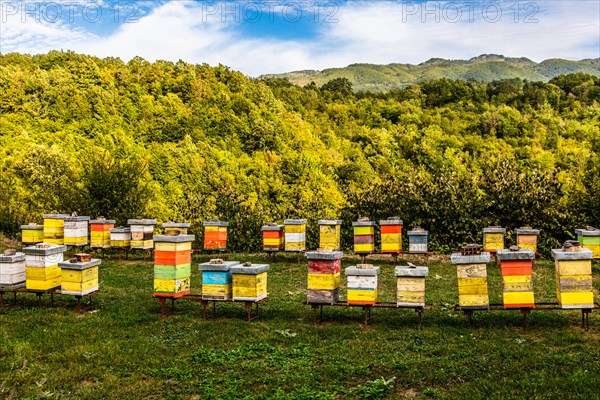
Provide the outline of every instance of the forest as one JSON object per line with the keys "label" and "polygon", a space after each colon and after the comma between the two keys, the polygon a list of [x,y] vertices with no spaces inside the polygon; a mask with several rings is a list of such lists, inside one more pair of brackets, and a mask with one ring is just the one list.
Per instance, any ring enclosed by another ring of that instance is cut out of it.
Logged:
{"label": "forest", "polygon": [[600,225],[600,78],[583,73],[556,76],[546,83],[507,78],[490,82],[442,79],[430,80],[381,93],[357,91],[346,78],[337,78],[318,86],[313,82],[301,87],[279,77],[250,78],[227,67],[135,59],[99,58],[68,52],[53,51],[43,55],[0,54],[0,232],[18,238],[20,224],[41,219],[41,214],[53,211],[110,217],[121,224],[136,216],[189,221],[199,239],[203,220],[216,217],[230,222],[229,246],[233,252],[261,251],[261,224],[293,217],[308,218],[308,248],[317,248],[317,219],[334,216],[343,220],[343,248],[352,249],[350,222],[365,216],[376,220],[399,215],[407,228],[418,224],[430,231],[430,249],[445,254],[461,245],[481,240],[481,227],[498,224],[509,229],[526,225],[541,229],[540,246],[543,253],[572,237],[575,228]]}

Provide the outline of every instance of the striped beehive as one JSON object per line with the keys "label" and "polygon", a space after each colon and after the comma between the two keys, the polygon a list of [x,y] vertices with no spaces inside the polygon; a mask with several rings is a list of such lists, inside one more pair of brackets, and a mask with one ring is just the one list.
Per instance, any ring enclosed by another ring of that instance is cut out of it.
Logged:
{"label": "striped beehive", "polygon": [[374,229],[376,222],[364,218],[352,223],[354,238],[354,252],[357,254],[369,254],[374,252]]}
{"label": "striped beehive", "polygon": [[571,247],[566,246],[561,249],[552,249],[552,255],[555,261],[556,284],[557,298],[558,302],[563,309],[575,309],[594,308],[592,276],[592,267],[591,262],[593,258],[593,254],[591,250],[577,246]]}
{"label": "striped beehive", "polygon": [[409,266],[395,266],[395,274],[397,282],[397,307],[425,307],[425,279],[429,272],[428,267],[419,266],[415,266],[409,263]]}
{"label": "striped beehive", "polygon": [[161,225],[161,226],[164,230],[164,234],[166,235],[187,234],[190,227],[190,223],[180,222],[166,222]]}
{"label": "striped beehive", "polygon": [[283,250],[284,242],[284,226],[273,223],[269,223],[263,226],[262,225],[263,243],[263,250],[269,252],[275,252]]}
{"label": "striped beehive", "polygon": [[90,221],[90,247],[94,249],[106,249],[111,247],[111,239],[110,230],[114,228],[115,220],[107,220],[103,217],[99,217],[96,219]]}
{"label": "striped beehive", "polygon": [[530,227],[523,227],[515,229],[516,237],[516,245],[521,248],[526,249],[531,249],[534,253],[537,252],[537,243],[538,237],[541,231],[537,229],[533,229]]}
{"label": "striped beehive", "polygon": [[285,252],[303,252],[306,248],[306,229],[307,219],[284,219],[284,234]]}
{"label": "striped beehive", "polygon": [[575,232],[577,236],[577,240],[581,245],[583,247],[591,250],[595,259],[600,258],[600,230],[589,226],[584,229],[576,229]]}
{"label": "striped beehive", "polygon": [[403,221],[397,217],[392,217],[385,220],[380,220],[379,222],[381,229],[381,253],[387,253],[398,254],[402,252],[402,231]]}
{"label": "striped beehive", "polygon": [[77,246],[75,247],[87,246],[88,242],[88,225],[90,218],[89,216],[78,216],[75,214],[65,218],[64,224],[64,244],[70,246]]}
{"label": "striped beehive", "polygon": [[19,289],[26,286],[26,258],[24,253],[12,250],[8,250],[3,253],[5,254],[0,254],[0,291],[10,291]]}
{"label": "striped beehive", "polygon": [[61,269],[61,293],[70,295],[83,296],[98,291],[99,287],[99,266],[101,263],[101,259],[92,259],[87,255],[83,255],[88,257],[82,259],[77,257],[82,255],[77,254],[75,258],[65,262],[61,262],[57,264]]}
{"label": "striped beehive", "polygon": [[326,250],[330,250],[334,251],[340,249],[341,228],[342,220],[323,219],[318,221],[319,227],[319,248]]}
{"label": "striped beehive", "polygon": [[490,252],[483,252],[478,255],[461,255],[461,253],[452,253],[451,258],[452,264],[456,265],[457,270],[459,302],[460,310],[489,309],[489,301],[487,279],[487,265],[490,261]]}
{"label": "striped beehive", "polygon": [[153,235],[155,253],[154,254],[154,297],[166,297],[177,298],[186,295],[190,293],[191,264],[192,244],[195,238],[195,235],[180,234],[178,235]]}
{"label": "striped beehive", "polygon": [[510,249],[501,249],[496,252],[500,265],[503,284],[503,301],[505,309],[514,308],[533,308],[535,303],[532,279],[533,273],[533,261],[535,258],[535,253],[530,249],[522,249],[512,245]]}
{"label": "striped beehive", "polygon": [[507,229],[497,226],[490,226],[492,227],[483,228],[483,251],[488,252],[496,252],[497,250],[504,249],[504,236]]}
{"label": "striped beehive", "polygon": [[331,305],[339,301],[340,291],[340,283],[341,261],[343,254],[341,251],[314,251],[305,253],[308,260],[307,304],[327,304]]}
{"label": "striped beehive", "polygon": [[234,301],[248,301],[257,302],[266,298],[267,298],[267,272],[269,269],[269,264],[257,264],[245,263],[230,267],[232,274],[232,297]]}
{"label": "striped beehive", "polygon": [[70,216],[67,214],[63,214],[54,213],[50,214],[43,214],[43,236],[44,242],[53,244],[62,245],[64,244],[64,225],[65,219]]}
{"label": "striped beehive", "polygon": [[154,233],[154,228],[156,224],[156,219],[148,219],[136,218],[134,219],[128,219],[128,224],[130,227],[131,235],[130,248],[136,250],[148,250],[154,247],[153,239]]}
{"label": "striped beehive", "polygon": [[66,246],[47,243],[41,243],[22,249],[26,257],[26,290],[42,292],[58,289],[61,287],[61,270],[57,263],[63,262],[63,255],[66,250]]}
{"label": "striped beehive", "polygon": [[32,223],[25,225],[21,225],[22,237],[22,243],[25,245],[33,245],[44,241],[43,236],[43,225]]}
{"label": "striped beehive", "polygon": [[409,253],[417,253],[415,254],[423,253],[423,254],[428,252],[428,231],[420,227],[413,227],[413,229],[407,232],[409,244]]}
{"label": "striped beehive", "polygon": [[227,250],[227,230],[230,222],[222,221],[218,219],[214,219],[203,222],[204,230],[204,249],[214,251],[223,251]]}
{"label": "striped beehive", "polygon": [[113,249],[122,250],[127,250],[130,248],[131,238],[131,232],[130,228],[120,227],[114,228],[109,229],[110,237],[110,244]]}
{"label": "striped beehive", "polygon": [[350,305],[374,305],[377,303],[378,285],[378,279],[379,267],[375,267],[370,264],[359,264],[356,266],[352,266],[345,269],[345,274],[347,278],[347,303]]}
{"label": "striped beehive", "polygon": [[226,301],[232,299],[232,274],[230,268],[240,263],[237,261],[224,261],[221,259],[214,259],[204,263],[198,264],[198,268],[201,272],[202,284],[202,300],[217,300]]}

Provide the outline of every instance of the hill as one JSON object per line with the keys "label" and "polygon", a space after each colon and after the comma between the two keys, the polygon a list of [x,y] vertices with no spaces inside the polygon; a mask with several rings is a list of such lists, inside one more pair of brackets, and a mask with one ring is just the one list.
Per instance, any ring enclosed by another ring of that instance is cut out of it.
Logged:
{"label": "hill", "polygon": [[582,72],[600,77],[600,59],[587,59],[579,61],[574,61],[559,59],[550,59],[537,63],[525,58],[511,58],[493,54],[480,56],[467,60],[449,60],[434,58],[417,65],[405,64],[390,64],[386,65],[366,64],[353,64],[343,68],[332,68],[319,71],[312,70],[298,71],[267,76],[274,77],[287,78],[292,82],[301,86],[313,82],[319,86],[335,78],[347,78],[356,90],[383,91],[395,88],[400,88],[426,80],[443,78],[473,80],[489,82],[496,80],[517,78],[532,81],[539,81],[546,82],[559,75]]}

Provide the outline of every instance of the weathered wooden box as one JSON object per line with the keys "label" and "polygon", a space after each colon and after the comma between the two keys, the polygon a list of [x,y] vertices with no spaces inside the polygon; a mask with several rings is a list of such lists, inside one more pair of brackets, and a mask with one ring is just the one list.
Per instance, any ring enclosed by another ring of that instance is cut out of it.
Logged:
{"label": "weathered wooden box", "polygon": [[458,283],[459,307],[463,310],[489,309],[489,302],[487,272],[487,265],[490,261],[490,252],[483,252],[479,255],[470,255],[464,256],[459,253],[453,253],[451,256],[451,262],[456,266]]}
{"label": "weathered wooden box", "polygon": [[214,220],[203,221],[204,231],[204,250],[221,251],[225,251],[227,248],[227,231],[229,224],[229,222],[214,219]]}
{"label": "weathered wooden box", "polygon": [[191,243],[195,240],[195,235],[182,234],[177,235],[153,235],[153,242],[155,247],[154,258],[154,296],[176,298],[189,294],[191,290],[190,286],[191,276]]}
{"label": "weathered wooden box", "polygon": [[128,224],[130,227],[131,235],[130,248],[136,250],[148,250],[153,248],[154,244],[153,242],[154,228],[156,224],[156,219],[150,219],[136,218],[134,219],[129,219]]}
{"label": "weathered wooden box", "polygon": [[409,244],[409,253],[420,254],[424,254],[428,252],[428,231],[420,227],[415,227],[407,232]]}
{"label": "weathered wooden box", "polygon": [[7,254],[0,254],[0,290],[5,291],[10,291],[25,287],[26,281],[26,258],[24,253],[20,252],[16,252],[15,254],[5,253]]}
{"label": "weathered wooden box", "polygon": [[44,241],[43,236],[43,225],[35,224],[36,223],[31,223],[26,225],[21,225],[22,239],[22,243],[25,245],[33,245]]}
{"label": "weathered wooden box", "polygon": [[307,298],[307,304],[332,304],[339,301],[340,283],[341,259],[344,253],[340,251],[314,251],[305,253],[308,261]]}
{"label": "weathered wooden box", "polygon": [[394,271],[397,283],[397,307],[425,307],[425,280],[429,272],[428,267],[409,265],[407,266],[396,266]]}
{"label": "weathered wooden box", "polygon": [[575,232],[578,240],[583,248],[589,249],[593,254],[593,258],[596,259],[600,258],[600,230],[589,226],[583,229],[576,229]]}
{"label": "weathered wooden box", "polygon": [[131,239],[132,236],[130,228],[119,227],[117,228],[113,228],[109,229],[110,237],[110,243],[112,248],[121,250],[130,249]]}
{"label": "weathered wooden box", "polygon": [[238,261],[225,261],[218,259],[209,262],[198,264],[198,268],[202,274],[202,299],[207,300],[220,300],[224,301],[232,299],[232,274],[230,268],[240,264]]}
{"label": "weathered wooden box", "polygon": [[563,309],[583,309],[594,308],[594,299],[592,287],[592,266],[593,252],[586,248],[576,251],[566,251],[563,249],[552,249],[552,255],[555,261],[556,284],[557,298],[558,302]]}
{"label": "weathered wooden box", "polygon": [[190,227],[190,224],[185,222],[166,222],[161,225],[164,230],[164,234],[167,235],[183,234],[187,234]]}
{"label": "weathered wooden box", "polygon": [[530,227],[522,227],[515,229],[516,237],[516,243],[518,247],[531,250],[535,253],[537,250],[537,245],[538,237],[541,231],[537,229],[533,229]]}
{"label": "weathered wooden box", "polygon": [[67,214],[63,214],[54,213],[50,214],[43,214],[43,234],[44,242],[59,245],[64,245],[64,227],[65,219],[70,216]]}
{"label": "weathered wooden box", "polygon": [[307,219],[284,219],[284,232],[285,252],[303,252],[306,248],[306,229]]}
{"label": "weathered wooden box", "polygon": [[402,252],[402,231],[403,221],[396,217],[392,217],[385,220],[380,220],[379,222],[381,229],[381,252],[384,253],[398,254]]}
{"label": "weathered wooden box", "polygon": [[262,226],[263,242],[263,250],[269,252],[276,252],[284,249],[284,226],[273,223],[269,223],[269,224]]}
{"label": "weathered wooden box", "polygon": [[506,249],[499,249],[496,254],[500,263],[501,272],[503,281],[503,301],[505,309],[514,308],[534,308],[535,304],[532,280],[533,272],[533,262],[535,258],[535,254],[533,250],[529,249],[520,249],[516,250]]}
{"label": "weathered wooden box", "polygon": [[323,219],[318,221],[319,227],[319,248],[326,250],[330,250],[334,251],[340,249],[341,227],[342,221],[340,220]]}
{"label": "weathered wooden box", "polygon": [[366,220],[360,220],[352,223],[354,236],[354,252],[357,254],[369,254],[374,252],[374,228],[377,222]]}
{"label": "weathered wooden box", "polygon": [[483,250],[486,252],[496,252],[497,250],[504,249],[504,237],[507,229],[497,226],[490,226],[482,229],[483,235]]}
{"label": "weathered wooden box", "polygon": [[75,246],[80,247],[88,245],[89,225],[90,216],[79,216],[73,215],[68,217],[64,221],[64,244],[70,246]]}
{"label": "weathered wooden box", "polygon": [[230,267],[232,274],[232,297],[234,301],[251,301],[256,302],[267,298],[267,272],[269,269],[269,264],[257,264],[245,263]]}
{"label": "weathered wooden box", "polygon": [[72,261],[61,262],[57,265],[61,268],[61,293],[79,296],[83,296],[94,292],[99,289],[99,266],[101,263],[101,259],[91,259],[90,261],[84,262],[70,262]]}
{"label": "weathered wooden box", "polygon": [[109,220],[99,217],[94,220],[90,220],[90,247],[94,249],[106,249],[111,247],[111,243],[110,230],[114,228],[115,220]]}
{"label": "weathered wooden box", "polygon": [[47,291],[56,289],[60,289],[61,283],[61,270],[57,263],[63,262],[63,256],[66,249],[66,245],[58,245],[46,243],[39,243],[34,246],[26,247],[22,250],[25,255],[26,273],[26,286],[27,290],[36,291]]}
{"label": "weathered wooden box", "polygon": [[356,266],[352,266],[345,269],[345,274],[347,278],[347,303],[351,305],[374,305],[377,303],[379,267],[376,267],[369,265],[360,264]]}

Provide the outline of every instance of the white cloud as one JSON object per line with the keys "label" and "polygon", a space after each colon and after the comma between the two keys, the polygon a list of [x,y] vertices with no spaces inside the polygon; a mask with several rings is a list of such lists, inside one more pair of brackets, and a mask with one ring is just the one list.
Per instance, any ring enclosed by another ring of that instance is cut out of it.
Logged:
{"label": "white cloud", "polygon": [[[36,22],[31,18],[23,24],[20,14],[6,15],[4,0],[0,44],[2,52],[16,51],[34,53],[57,49],[67,49],[102,56],[117,56],[127,60],[135,56],[140,56],[152,61],[157,59],[182,60],[195,63],[224,64],[252,75],[303,69],[320,69],[356,63],[418,63],[432,57],[457,59],[468,58],[484,53],[495,53],[515,57],[527,57],[537,61],[558,57],[572,59],[599,57],[600,5],[597,1],[578,1],[573,0],[520,3],[492,3],[500,6],[501,16],[491,5],[485,13],[484,6],[490,2],[470,3],[430,2],[426,4],[376,1],[344,3],[333,17],[338,22],[326,23],[322,21],[332,9],[320,11],[316,38],[309,40],[267,39],[243,36],[233,14],[243,12],[242,8],[229,8],[230,14],[223,15],[224,8],[213,8],[215,3],[183,1],[172,1],[157,5],[147,14],[140,12],[136,23],[121,24],[115,32],[101,36],[66,23]],[[515,14],[515,5],[520,6],[519,14]],[[281,13],[284,9],[280,7],[272,10]],[[534,6],[524,10],[525,3]],[[311,12],[308,6],[303,12]]]}

